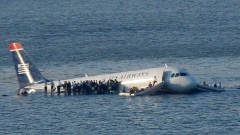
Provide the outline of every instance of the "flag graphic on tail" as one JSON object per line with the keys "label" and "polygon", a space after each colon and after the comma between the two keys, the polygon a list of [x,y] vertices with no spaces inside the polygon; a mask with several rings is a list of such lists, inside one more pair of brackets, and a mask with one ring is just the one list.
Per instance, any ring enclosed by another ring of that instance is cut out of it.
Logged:
{"label": "flag graphic on tail", "polygon": [[29,63],[24,63],[26,64],[18,64],[18,74],[25,74],[29,73]]}

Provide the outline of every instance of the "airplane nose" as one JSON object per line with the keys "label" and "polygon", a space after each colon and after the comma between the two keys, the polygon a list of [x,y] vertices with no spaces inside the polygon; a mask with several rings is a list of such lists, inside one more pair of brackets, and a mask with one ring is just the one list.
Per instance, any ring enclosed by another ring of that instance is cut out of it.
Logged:
{"label": "airplane nose", "polygon": [[182,93],[187,93],[192,91],[196,88],[197,84],[197,82],[193,77],[189,76],[187,77],[181,78],[181,84],[180,82],[179,92]]}
{"label": "airplane nose", "polygon": [[171,80],[170,82],[166,82],[166,85],[169,89],[179,93],[187,93],[192,91],[196,88],[197,84],[197,81],[191,76],[186,76],[182,77],[174,78],[176,80]]}
{"label": "airplane nose", "polygon": [[197,85],[197,81],[192,77],[189,77],[186,82],[188,82],[186,84],[188,91],[191,91],[195,89]]}

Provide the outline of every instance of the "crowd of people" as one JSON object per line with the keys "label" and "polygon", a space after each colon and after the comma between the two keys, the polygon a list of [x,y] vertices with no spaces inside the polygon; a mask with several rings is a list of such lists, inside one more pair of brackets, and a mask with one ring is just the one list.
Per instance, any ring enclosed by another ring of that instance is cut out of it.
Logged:
{"label": "crowd of people", "polygon": [[[114,93],[118,93],[120,92],[120,88],[123,89],[122,92],[127,92],[125,91],[125,87],[123,88],[119,87],[121,86],[121,82],[120,82],[116,79],[111,79],[107,81],[103,80],[103,81],[92,80],[80,81],[81,82],[71,81],[73,82],[68,81],[64,81],[63,84],[59,79],[58,84],[56,84],[51,80],[50,85],[51,83],[51,95],[55,93],[56,92],[59,94],[64,92],[66,94],[70,95],[71,93],[75,95],[79,95],[96,94],[103,94]],[[130,92],[137,92],[145,90],[146,89],[139,89],[135,86],[129,89]],[[154,77],[154,81],[149,83],[148,87],[145,88],[147,89],[153,87],[157,81],[157,79],[155,75]],[[46,82],[44,87],[45,91],[46,95],[47,93],[47,82]]]}
{"label": "crowd of people", "polygon": [[203,84],[204,86],[208,86],[221,89],[222,88],[221,83],[221,81],[219,84],[215,83],[214,84],[213,86],[212,83],[208,83],[208,85],[204,80]]}
{"label": "crowd of people", "polygon": [[[119,92],[120,81],[119,83],[116,79],[114,80],[103,81],[91,80],[82,81],[78,82],[74,81],[72,82],[68,81],[64,81],[64,83],[61,83],[60,79],[57,86],[57,92],[59,95],[62,89],[66,94],[70,94],[72,93],[76,95],[93,94],[102,94],[115,93]],[[54,83],[51,83],[51,91],[55,90],[54,89]]]}

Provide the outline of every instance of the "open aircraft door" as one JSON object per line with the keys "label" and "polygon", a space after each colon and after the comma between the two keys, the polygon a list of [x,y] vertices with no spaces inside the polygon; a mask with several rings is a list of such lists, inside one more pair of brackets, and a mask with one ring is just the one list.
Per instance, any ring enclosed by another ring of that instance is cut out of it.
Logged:
{"label": "open aircraft door", "polygon": [[171,73],[173,72],[169,71],[163,71],[162,78],[162,80],[165,84],[166,85],[171,82],[170,81]]}

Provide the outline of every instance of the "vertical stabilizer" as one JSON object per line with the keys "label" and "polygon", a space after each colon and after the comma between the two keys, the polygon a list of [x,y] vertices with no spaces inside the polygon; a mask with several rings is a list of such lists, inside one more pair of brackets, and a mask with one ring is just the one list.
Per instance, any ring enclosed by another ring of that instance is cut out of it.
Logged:
{"label": "vertical stabilizer", "polygon": [[43,82],[47,81],[41,74],[39,71],[30,59],[26,52],[24,50],[20,43],[10,43],[9,46],[10,50],[12,54],[14,65],[18,80],[20,88],[24,88],[25,87],[36,83]]}

